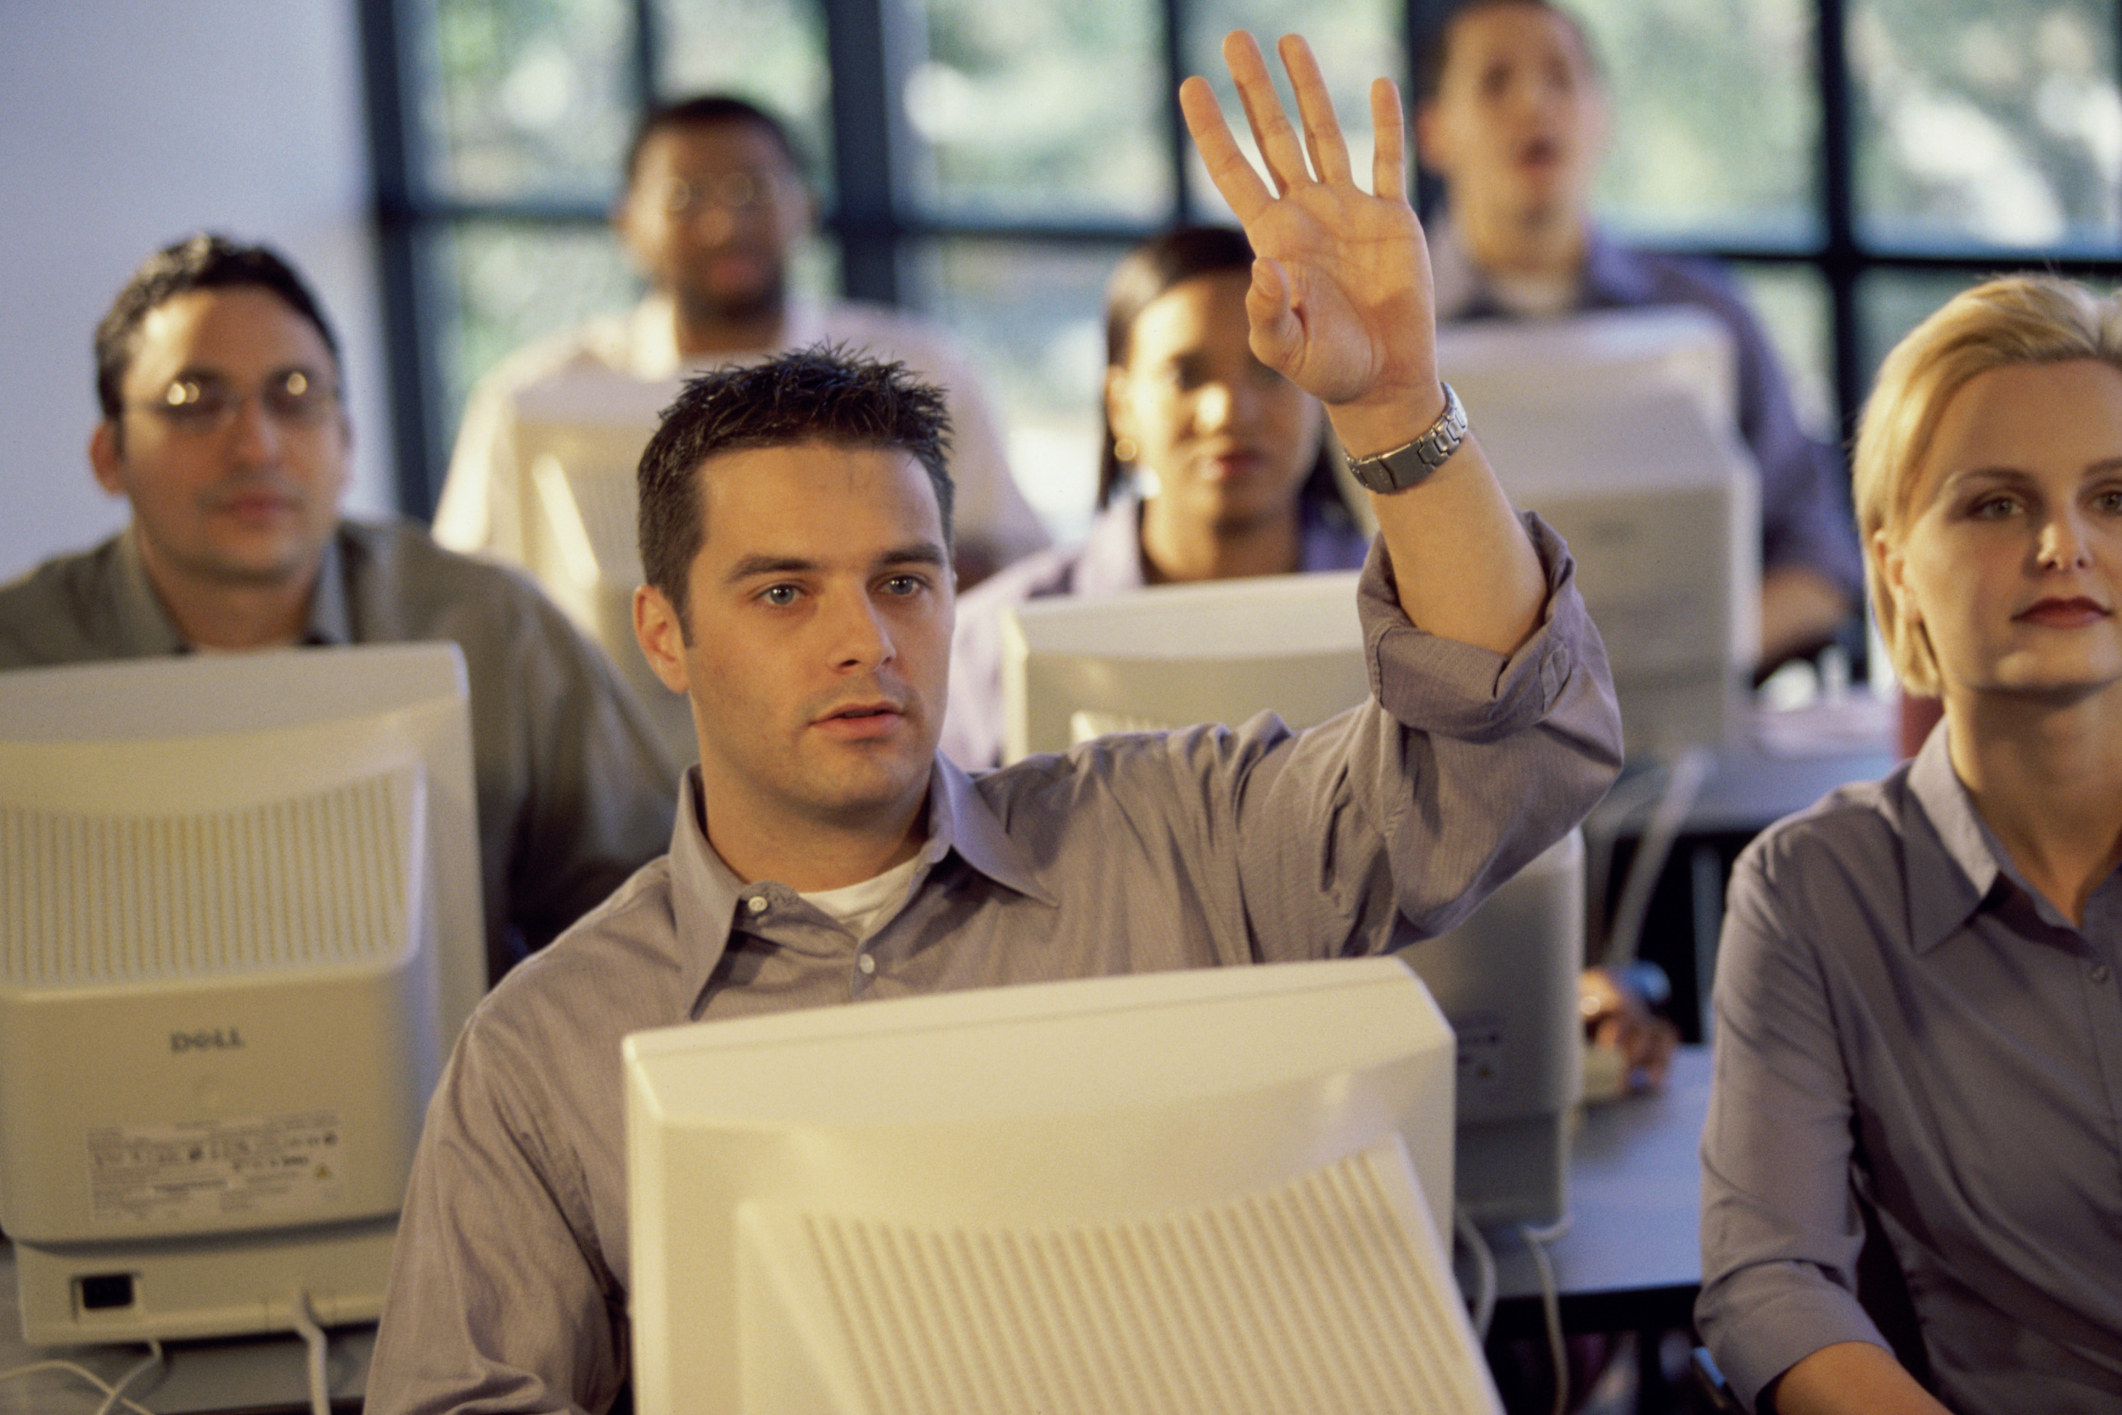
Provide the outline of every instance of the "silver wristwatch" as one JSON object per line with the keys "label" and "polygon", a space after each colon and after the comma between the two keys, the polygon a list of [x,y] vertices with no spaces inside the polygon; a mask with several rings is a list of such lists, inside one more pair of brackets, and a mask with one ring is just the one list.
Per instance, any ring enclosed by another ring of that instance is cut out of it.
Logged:
{"label": "silver wristwatch", "polygon": [[1455,453],[1468,433],[1468,422],[1463,405],[1449,383],[1443,385],[1446,401],[1444,410],[1430,428],[1414,440],[1398,448],[1373,456],[1347,459],[1350,472],[1361,485],[1376,493],[1387,494],[1410,488],[1422,482]]}

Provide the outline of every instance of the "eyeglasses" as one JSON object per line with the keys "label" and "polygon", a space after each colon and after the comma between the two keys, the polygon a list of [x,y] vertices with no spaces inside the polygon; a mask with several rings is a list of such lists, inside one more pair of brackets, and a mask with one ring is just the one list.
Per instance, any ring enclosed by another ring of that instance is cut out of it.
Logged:
{"label": "eyeglasses", "polygon": [[170,383],[160,398],[131,406],[156,415],[179,432],[200,435],[218,433],[232,425],[245,402],[256,396],[268,415],[283,425],[310,427],[324,423],[338,408],[338,389],[297,367],[269,375],[254,391],[238,392],[229,381],[214,374],[187,374]]}
{"label": "eyeglasses", "polygon": [[773,175],[736,171],[705,177],[696,182],[673,180],[664,189],[662,206],[668,214],[683,217],[711,208],[746,214],[763,209],[778,200],[780,181]]}

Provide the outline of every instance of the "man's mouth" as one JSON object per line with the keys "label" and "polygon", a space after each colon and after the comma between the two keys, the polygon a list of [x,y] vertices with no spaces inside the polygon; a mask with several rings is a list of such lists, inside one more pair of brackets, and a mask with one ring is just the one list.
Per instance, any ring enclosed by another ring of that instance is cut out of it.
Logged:
{"label": "man's mouth", "polygon": [[814,725],[835,737],[858,740],[886,735],[896,729],[906,716],[902,708],[889,702],[880,701],[849,704],[831,711],[816,720]]}
{"label": "man's mouth", "polygon": [[298,499],[293,494],[265,487],[255,487],[223,494],[215,499],[213,507],[221,513],[243,519],[259,519],[291,513],[298,508]]}

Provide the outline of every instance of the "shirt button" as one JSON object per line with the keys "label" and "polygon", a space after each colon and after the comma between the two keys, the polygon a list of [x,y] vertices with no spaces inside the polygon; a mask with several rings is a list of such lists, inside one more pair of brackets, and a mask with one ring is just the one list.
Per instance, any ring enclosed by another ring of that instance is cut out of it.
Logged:
{"label": "shirt button", "polygon": [[876,964],[874,957],[865,953],[858,955],[857,964],[859,971],[866,975],[870,975],[875,972]]}
{"label": "shirt button", "polygon": [[767,898],[762,895],[755,895],[748,898],[747,905],[750,912],[756,915],[765,912],[769,906]]}
{"label": "shirt button", "polygon": [[2103,964],[2094,964],[2090,970],[2090,978],[2097,983],[2105,983],[2109,976],[2109,968]]}

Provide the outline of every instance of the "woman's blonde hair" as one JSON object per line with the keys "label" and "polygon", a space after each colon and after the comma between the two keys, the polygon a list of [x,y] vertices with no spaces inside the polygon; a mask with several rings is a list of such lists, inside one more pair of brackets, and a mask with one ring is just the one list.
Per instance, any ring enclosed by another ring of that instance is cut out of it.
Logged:
{"label": "woman's blonde hair", "polygon": [[1865,559],[1869,600],[1901,683],[1913,692],[1935,695],[1940,689],[1935,656],[1922,625],[1906,625],[1881,574],[1873,542],[1882,531],[1892,544],[1905,533],[1922,464],[1946,408],[1960,389],[1980,374],[2002,367],[2096,359],[2122,369],[2122,302],[2069,280],[2042,275],[1995,278],[1957,295],[1908,334],[1884,360],[1861,416],[1853,456],[1853,498]]}

